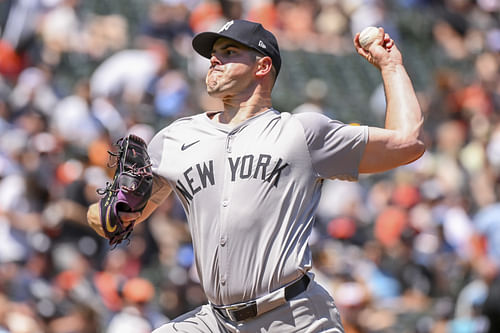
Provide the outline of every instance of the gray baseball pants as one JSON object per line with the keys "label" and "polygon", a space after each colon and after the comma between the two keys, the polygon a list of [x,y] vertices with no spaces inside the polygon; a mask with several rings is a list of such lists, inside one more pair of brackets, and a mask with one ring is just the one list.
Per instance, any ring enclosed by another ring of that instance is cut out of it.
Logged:
{"label": "gray baseball pants", "polygon": [[312,279],[306,290],[285,304],[251,319],[242,322],[234,323],[225,319],[208,304],[199,307],[177,318],[155,330],[153,333],[261,333],[314,333],[318,332],[331,333],[344,333],[339,313],[333,299],[325,289]]}

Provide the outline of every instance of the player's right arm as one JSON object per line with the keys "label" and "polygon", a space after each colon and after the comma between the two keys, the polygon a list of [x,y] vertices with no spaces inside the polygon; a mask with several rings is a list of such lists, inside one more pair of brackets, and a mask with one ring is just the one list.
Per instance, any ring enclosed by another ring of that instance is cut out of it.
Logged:
{"label": "player's right arm", "polygon": [[359,43],[359,33],[354,40],[355,47],[359,54],[380,70],[382,76],[387,103],[386,112],[386,119],[384,128],[370,127],[367,143],[359,167],[359,173],[372,173],[385,171],[411,162],[419,158],[426,150],[421,136],[423,117],[412,83],[403,65],[402,56],[393,40],[380,28],[378,37],[368,50],[364,50]]}
{"label": "player's right arm", "polygon": [[[156,209],[170,194],[172,190],[168,182],[164,180],[158,175],[154,175],[153,188],[151,196],[142,212],[120,212],[120,218],[124,224],[126,226],[134,221],[137,224],[142,222],[148,218]],[[92,227],[100,236],[105,237],[101,221],[99,214],[100,210],[99,205],[99,201],[89,206],[87,213],[87,221],[90,227]]]}

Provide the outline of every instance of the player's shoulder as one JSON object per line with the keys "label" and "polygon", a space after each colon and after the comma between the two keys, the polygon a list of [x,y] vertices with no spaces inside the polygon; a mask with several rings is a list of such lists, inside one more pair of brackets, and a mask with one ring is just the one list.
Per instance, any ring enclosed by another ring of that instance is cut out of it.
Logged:
{"label": "player's shoulder", "polygon": [[333,119],[321,113],[317,112],[303,112],[299,113],[281,112],[277,112],[276,116],[281,122],[291,124],[302,127],[305,129],[312,128],[320,128],[332,123],[341,124],[341,122]]}
{"label": "player's shoulder", "polygon": [[333,119],[322,113],[316,112],[302,112],[298,113],[295,113],[291,115],[292,118],[302,123],[303,124],[312,125],[316,125],[331,122],[337,122],[339,121]]}
{"label": "player's shoulder", "polygon": [[345,125],[343,123],[337,120],[331,118],[324,114],[317,112],[303,112],[301,113],[294,113],[291,117],[300,124],[304,131],[307,132],[311,131],[316,132],[322,132],[323,130],[330,129],[334,127]]}
{"label": "player's shoulder", "polygon": [[205,116],[205,114],[199,114],[195,115],[179,118],[175,120],[158,131],[155,135],[151,141],[151,145],[152,144],[162,141],[168,137],[174,137],[181,136],[188,131],[186,129],[194,129],[197,127],[192,125],[200,121],[198,120]]}
{"label": "player's shoulder", "polygon": [[189,129],[190,130],[194,130],[199,127],[202,126],[204,122],[203,119],[206,118],[206,113],[191,115],[176,119],[161,129],[158,134],[164,135],[168,133],[171,134],[184,132]]}
{"label": "player's shoulder", "polygon": [[197,123],[202,119],[206,117],[206,113],[202,113],[200,114],[192,115],[179,118],[175,120],[171,123],[165,127],[165,129],[172,130],[181,128],[181,129],[186,126],[191,126],[195,123]]}

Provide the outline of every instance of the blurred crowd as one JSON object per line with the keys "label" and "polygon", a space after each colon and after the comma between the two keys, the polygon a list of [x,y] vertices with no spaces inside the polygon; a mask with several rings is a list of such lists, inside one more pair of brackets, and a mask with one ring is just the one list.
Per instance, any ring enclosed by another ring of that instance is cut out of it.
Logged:
{"label": "blurred crowd", "polygon": [[[108,182],[114,171],[107,167],[109,153],[117,139],[131,132],[149,141],[155,132],[176,118],[221,107],[204,92],[204,75],[209,63],[191,51],[191,38],[197,31],[215,30],[229,19],[244,18],[258,21],[277,34],[283,51],[329,54],[334,60],[353,53],[352,36],[367,25],[383,26],[396,40],[438,55],[442,63],[465,64],[460,68],[424,64],[433,74],[417,92],[425,115],[425,138],[428,150],[420,160],[391,172],[360,177],[359,182],[326,181],[311,242],[316,278],[330,289],[340,309],[347,333],[397,332],[420,333],[467,333],[500,332],[500,45],[500,2],[496,0],[273,0],[164,0],[160,1],[0,0],[0,333],[146,333],[182,313],[206,302],[193,266],[193,252],[184,214],[175,196],[167,199],[146,223],[137,226],[129,242],[112,249],[86,225],[86,208],[100,198],[96,191]],[[334,115],[336,111],[323,98],[336,87],[327,85],[324,77],[311,77],[301,93],[308,98],[288,112],[314,111]],[[359,113],[380,115],[384,108],[383,89],[377,88]],[[407,61],[418,56],[401,49]],[[350,122],[363,117],[340,120]]]}

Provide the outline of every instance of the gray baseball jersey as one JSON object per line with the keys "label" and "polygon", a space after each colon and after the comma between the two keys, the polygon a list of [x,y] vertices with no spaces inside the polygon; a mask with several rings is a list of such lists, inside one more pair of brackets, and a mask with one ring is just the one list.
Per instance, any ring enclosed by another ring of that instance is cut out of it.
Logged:
{"label": "gray baseball jersey", "polygon": [[154,173],[161,182],[168,182],[179,198],[185,210],[192,236],[197,268],[201,283],[209,301],[217,305],[226,305],[249,300],[266,294],[296,279],[311,268],[311,257],[308,242],[323,180],[329,178],[355,180],[358,175],[358,167],[368,136],[367,126],[349,126],[316,113],[288,114],[271,109],[247,120],[235,127],[216,122],[206,113],[178,120],[162,130],[152,139],[149,148]]}

